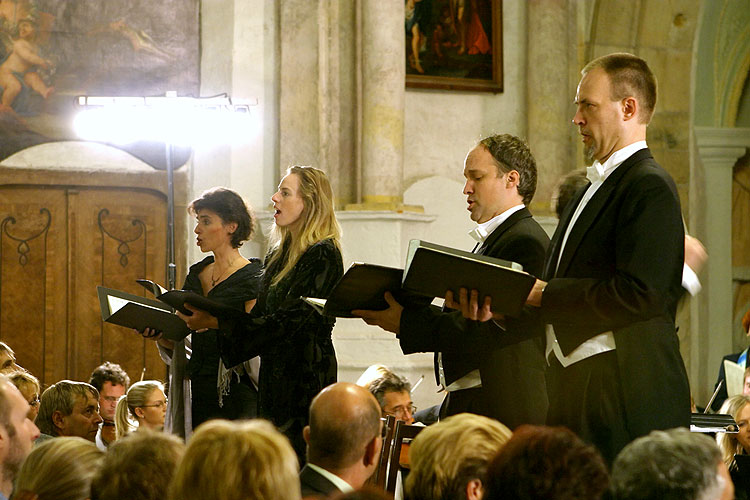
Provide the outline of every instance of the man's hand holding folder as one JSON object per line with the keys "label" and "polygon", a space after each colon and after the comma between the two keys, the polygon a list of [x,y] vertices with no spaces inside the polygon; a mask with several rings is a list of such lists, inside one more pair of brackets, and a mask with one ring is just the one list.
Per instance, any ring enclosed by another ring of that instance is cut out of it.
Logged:
{"label": "man's hand holding folder", "polygon": [[388,308],[380,311],[368,310],[353,310],[352,314],[362,318],[368,324],[378,326],[383,329],[398,335],[400,331],[400,323],[403,306],[397,302],[391,293],[387,291],[383,296],[388,304]]}

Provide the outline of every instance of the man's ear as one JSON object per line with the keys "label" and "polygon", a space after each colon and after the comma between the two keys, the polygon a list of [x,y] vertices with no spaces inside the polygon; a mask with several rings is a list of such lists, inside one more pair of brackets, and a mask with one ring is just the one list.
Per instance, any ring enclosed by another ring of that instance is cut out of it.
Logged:
{"label": "man's ear", "polygon": [[303,428],[303,438],[305,442],[309,445],[310,439],[310,426],[308,425]]}
{"label": "man's ear", "polygon": [[58,410],[54,411],[53,411],[51,420],[52,420],[53,425],[58,429],[64,429],[65,427],[65,416]]}
{"label": "man's ear", "polygon": [[512,170],[506,174],[507,176],[507,187],[510,188],[514,186],[517,186],[520,182],[520,176],[519,172],[515,170]]}
{"label": "man's ear", "polygon": [[382,446],[382,440],[381,436],[375,436],[367,445],[365,449],[365,453],[363,459],[363,463],[366,467],[373,466],[377,466],[380,453]]}
{"label": "man's ear", "polygon": [[639,109],[639,105],[636,99],[633,96],[624,98],[621,102],[621,107],[623,114],[623,119],[627,121],[636,117]]}
{"label": "man's ear", "polygon": [[483,495],[483,489],[481,480],[477,479],[472,479],[467,483],[466,490],[466,500],[480,500]]}

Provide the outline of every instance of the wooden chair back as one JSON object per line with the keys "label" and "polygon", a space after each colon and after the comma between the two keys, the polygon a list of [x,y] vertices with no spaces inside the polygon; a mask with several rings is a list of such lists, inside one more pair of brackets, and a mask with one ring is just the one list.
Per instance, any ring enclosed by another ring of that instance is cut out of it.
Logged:
{"label": "wooden chair back", "polygon": [[393,441],[390,454],[390,461],[387,473],[386,490],[393,495],[395,494],[396,484],[398,473],[402,468],[409,468],[408,459],[408,453],[402,458],[402,451],[405,451],[409,444],[425,427],[423,426],[410,425],[400,420],[396,422]]}

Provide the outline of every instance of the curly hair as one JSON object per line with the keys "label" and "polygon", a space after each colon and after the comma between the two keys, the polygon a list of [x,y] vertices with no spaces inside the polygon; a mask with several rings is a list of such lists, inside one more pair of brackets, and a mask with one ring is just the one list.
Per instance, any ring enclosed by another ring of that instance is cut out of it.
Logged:
{"label": "curly hair", "polygon": [[523,203],[528,206],[534,196],[537,184],[537,169],[536,162],[527,144],[519,138],[509,134],[502,134],[486,137],[477,144],[483,146],[492,156],[498,170],[498,175],[507,173],[513,170],[518,171],[519,177],[518,192],[523,199]]}

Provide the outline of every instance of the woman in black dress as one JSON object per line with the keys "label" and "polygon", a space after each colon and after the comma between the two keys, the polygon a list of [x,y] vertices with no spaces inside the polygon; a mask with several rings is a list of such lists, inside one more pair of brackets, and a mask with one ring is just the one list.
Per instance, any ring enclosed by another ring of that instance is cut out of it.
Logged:
{"label": "woman in black dress", "polygon": [[340,228],[335,218],[332,192],[329,181],[323,172],[315,168],[294,166],[289,168],[272,199],[275,211],[270,250],[266,256],[258,301],[249,318],[244,320],[216,318],[203,311],[194,310],[193,316],[184,318],[191,329],[218,328],[218,344],[224,365],[233,366],[259,355],[261,359],[259,387],[259,416],[270,420],[290,439],[299,457],[304,460],[305,444],[301,433],[308,420],[308,411],[311,400],[321,389],[336,381],[337,367],[331,336],[334,319],[322,316],[302,301],[301,297],[326,298],[344,272],[340,248]]}
{"label": "woman in black dress", "polygon": [[[167,428],[177,434],[188,436],[193,428],[205,421],[214,418],[235,419],[256,417],[257,413],[257,394],[258,360],[241,360],[227,368],[220,360],[216,329],[209,329],[198,334],[193,333],[187,342],[173,343],[163,339],[159,340],[160,352],[170,367],[170,392]],[[235,192],[225,188],[215,188],[205,192],[188,206],[188,211],[196,217],[196,242],[202,252],[213,253],[191,267],[183,288],[227,305],[249,312],[255,304],[258,292],[261,268],[259,259],[248,260],[239,253],[239,248],[252,234],[253,218],[241,197]],[[183,392],[182,398],[173,393]],[[190,317],[179,315],[186,320]]]}

